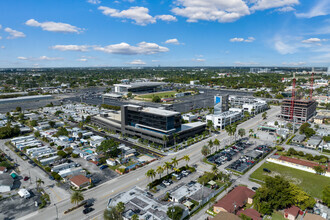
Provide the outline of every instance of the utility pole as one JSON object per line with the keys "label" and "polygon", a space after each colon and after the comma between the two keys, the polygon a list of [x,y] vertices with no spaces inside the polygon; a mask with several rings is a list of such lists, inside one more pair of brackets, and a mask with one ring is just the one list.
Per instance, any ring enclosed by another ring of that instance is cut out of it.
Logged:
{"label": "utility pole", "polygon": [[56,209],[56,216],[57,216],[56,220],[60,219],[58,217],[58,210],[55,202],[54,205]]}

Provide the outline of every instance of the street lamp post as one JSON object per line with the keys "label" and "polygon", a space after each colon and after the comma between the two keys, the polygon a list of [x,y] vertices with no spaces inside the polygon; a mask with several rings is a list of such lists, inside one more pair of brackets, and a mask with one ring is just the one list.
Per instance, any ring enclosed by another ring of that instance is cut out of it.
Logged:
{"label": "street lamp post", "polygon": [[54,205],[56,209],[56,217],[57,215],[56,220],[60,219],[58,217],[58,209],[55,203]]}

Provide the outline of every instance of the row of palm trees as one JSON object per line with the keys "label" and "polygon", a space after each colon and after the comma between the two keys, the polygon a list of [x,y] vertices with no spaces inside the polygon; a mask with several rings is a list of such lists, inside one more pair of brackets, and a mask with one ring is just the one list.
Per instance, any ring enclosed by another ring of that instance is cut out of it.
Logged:
{"label": "row of palm trees", "polygon": [[213,140],[215,141],[210,140],[209,139],[208,144],[203,146],[201,150],[201,153],[205,156],[206,156],[212,153],[213,149],[213,147],[217,147],[215,149],[215,153],[218,149],[219,146],[220,148],[220,144],[221,144],[219,140],[217,139]]}
{"label": "row of palm trees", "polygon": [[[172,170],[176,170],[177,165],[178,167],[179,160],[175,157],[174,156],[171,160],[171,162],[165,162],[163,166],[159,166],[155,169],[157,170],[152,169],[148,170],[145,175],[153,181],[154,177],[155,179],[156,174],[159,174],[159,178],[161,178],[161,176],[164,172],[166,169],[168,175],[169,170],[174,169]],[[190,159],[189,155],[186,155],[181,158],[187,162],[186,166],[188,166],[188,161],[189,163]]]}

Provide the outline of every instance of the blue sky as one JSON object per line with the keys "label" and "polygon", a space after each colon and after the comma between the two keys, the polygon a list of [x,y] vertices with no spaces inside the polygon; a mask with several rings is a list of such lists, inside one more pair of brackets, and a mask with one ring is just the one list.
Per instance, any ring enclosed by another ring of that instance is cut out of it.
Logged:
{"label": "blue sky", "polygon": [[0,67],[64,67],[107,66],[267,66],[330,66],[330,0],[324,0],[138,0],[1,0],[0,5]]}

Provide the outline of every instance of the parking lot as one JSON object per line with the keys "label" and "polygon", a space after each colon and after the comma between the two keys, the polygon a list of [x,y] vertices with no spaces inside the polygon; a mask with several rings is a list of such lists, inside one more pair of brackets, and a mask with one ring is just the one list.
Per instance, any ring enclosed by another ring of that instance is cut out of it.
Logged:
{"label": "parking lot", "polygon": [[245,173],[248,169],[254,165],[262,158],[266,155],[271,152],[271,150],[268,146],[264,145],[259,145],[252,150],[247,152],[243,155],[237,160],[230,164],[230,165],[225,168],[228,169],[236,171],[240,173]]}
{"label": "parking lot", "polygon": [[37,211],[39,207],[35,206],[35,201],[39,200],[40,194],[35,190],[29,190],[30,194],[31,192],[31,197],[27,199],[23,198],[22,198],[17,194],[9,198],[0,201],[0,219],[9,220],[9,219],[13,219],[25,216],[32,212]]}
{"label": "parking lot", "polygon": [[218,153],[212,156],[207,159],[210,163],[213,163],[219,166],[220,166],[231,160],[239,153],[241,153],[246,149],[251,146],[252,146],[252,144],[244,142],[238,142],[238,143],[226,149],[225,149]]}

